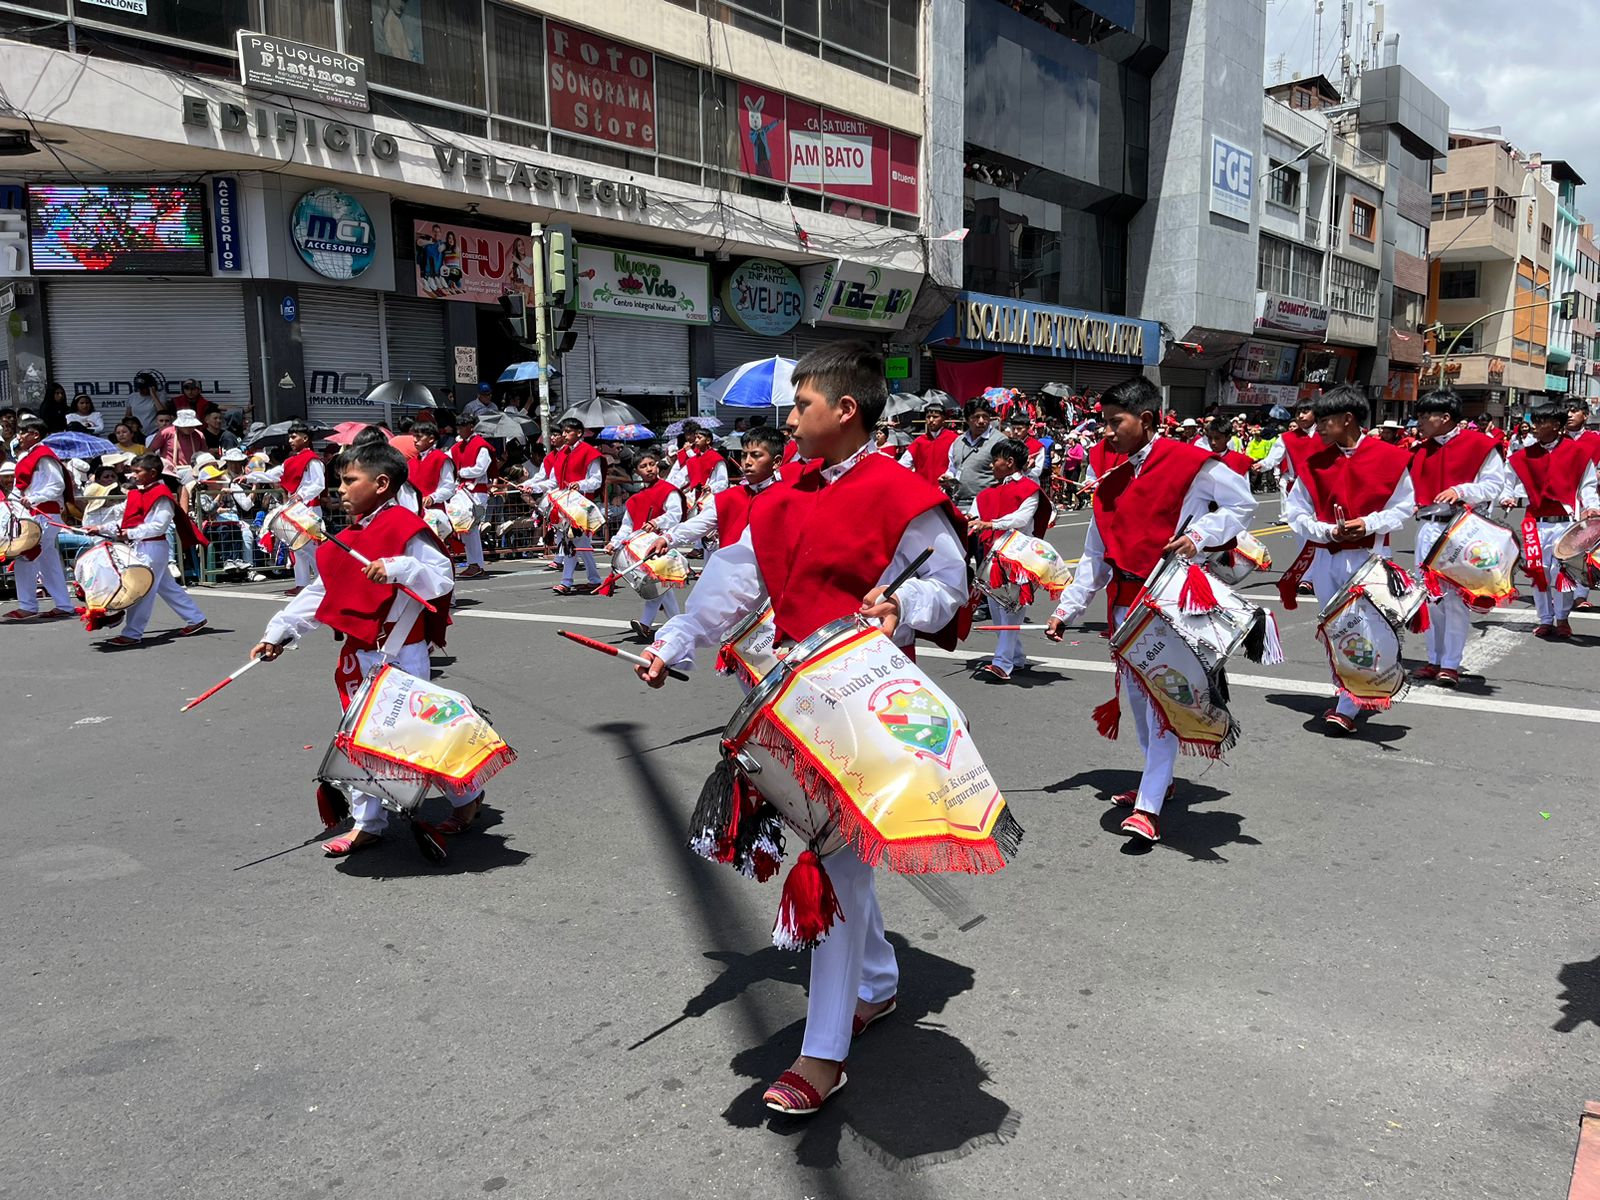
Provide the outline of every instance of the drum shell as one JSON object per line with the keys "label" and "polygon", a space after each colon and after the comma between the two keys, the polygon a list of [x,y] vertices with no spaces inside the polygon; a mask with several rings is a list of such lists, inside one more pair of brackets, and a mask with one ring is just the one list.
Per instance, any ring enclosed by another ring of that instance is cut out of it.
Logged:
{"label": "drum shell", "polygon": [[39,521],[20,505],[8,499],[0,516],[0,558],[17,558],[29,552],[39,545],[42,537],[42,528]]}
{"label": "drum shell", "polygon": [[992,548],[981,563],[977,579],[980,591],[991,601],[1009,610],[1018,610],[1021,606],[1022,581],[1007,577],[998,585],[991,584],[992,572],[996,559],[995,552]]}
{"label": "drum shell", "polygon": [[[1236,587],[1260,568],[1254,560],[1240,549],[1248,543],[1251,549],[1265,555],[1265,549],[1250,533],[1241,533],[1237,540],[1238,548],[1206,556],[1205,568],[1215,577],[1231,587]],[[1270,565],[1270,556],[1266,556],[1268,565]]]}
{"label": "drum shell", "polygon": [[[1259,617],[1259,607],[1237,595],[1223,582],[1213,577],[1212,588],[1218,606],[1210,612],[1190,614],[1182,612],[1179,600],[1189,565],[1188,561],[1174,555],[1163,559],[1147,581],[1145,602],[1160,608],[1165,617],[1184,634],[1208,668],[1218,666],[1241,647]],[[1123,627],[1137,619],[1138,612],[1130,610]]]}
{"label": "drum shell", "polygon": [[315,778],[321,782],[336,784],[348,793],[355,790],[377,797],[390,809],[408,815],[413,815],[431,790],[427,784],[411,780],[383,777],[353,762],[340,747],[338,734],[348,734],[354,730],[357,718],[377,673],[373,671],[368,674],[361,687],[345,710],[335,737],[326,751]]}
{"label": "drum shell", "polygon": [[[635,549],[635,545],[650,545],[659,535],[651,531],[645,530],[633,535],[626,541],[618,545],[612,555],[612,573],[625,580],[644,601],[653,601],[673,589],[673,585],[653,576],[643,565],[653,560],[643,559],[640,552]],[[657,558],[664,559],[676,553],[670,550]],[[682,564],[687,574],[687,562]]]}
{"label": "drum shell", "polygon": [[564,488],[549,493],[552,517],[558,517],[581,535],[592,534],[604,525],[604,515],[596,505],[575,488]]}
{"label": "drum shell", "polygon": [[446,502],[445,511],[452,529],[457,535],[469,532],[481,523],[484,512],[471,493],[458,491]]}
{"label": "drum shell", "polygon": [[[270,512],[265,519],[265,526],[277,543],[292,552],[297,553],[320,541],[319,535],[321,527],[320,517],[301,502],[292,500]],[[299,520],[291,519],[289,512],[301,513],[305,514]]]}
{"label": "drum shell", "polygon": [[1577,521],[1566,528],[1554,543],[1553,550],[1556,558],[1564,562],[1582,562],[1590,552],[1600,546],[1600,517]]}
{"label": "drum shell", "polygon": [[760,611],[750,614],[734,627],[722,647],[722,657],[734,659],[740,664],[751,682],[762,680],[785,655],[778,652],[776,647],[777,635],[772,608],[768,605]]}
{"label": "drum shell", "polygon": [[1389,587],[1385,559],[1374,551],[1356,570],[1319,616],[1319,623],[1339,607],[1358,588],[1362,589],[1374,607],[1393,623],[1402,626],[1408,624],[1429,598],[1426,590],[1418,581],[1403,595],[1395,595]]}
{"label": "drum shell", "polygon": [[[109,614],[125,610],[147,595],[155,583],[154,572],[136,556],[130,547],[103,540],[80,553],[74,565],[74,579],[84,591],[86,607]],[[97,577],[113,569],[116,573],[117,587],[109,592],[104,591]]]}

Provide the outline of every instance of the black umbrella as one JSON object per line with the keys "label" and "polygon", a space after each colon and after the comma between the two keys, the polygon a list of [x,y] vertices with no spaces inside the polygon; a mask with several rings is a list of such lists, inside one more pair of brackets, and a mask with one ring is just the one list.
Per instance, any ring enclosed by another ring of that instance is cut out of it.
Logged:
{"label": "black umbrella", "polygon": [[286,446],[291,425],[302,424],[308,427],[313,438],[333,432],[329,426],[296,420],[280,422],[257,429],[249,435],[245,443],[246,449],[255,450]]}
{"label": "black umbrella", "polygon": [[537,435],[539,425],[538,421],[503,411],[481,415],[476,426],[476,433],[487,438],[518,440],[526,440]]}
{"label": "black umbrella", "polygon": [[647,424],[647,418],[633,407],[619,400],[603,397],[596,397],[573,405],[560,414],[560,419],[575,418],[582,422],[585,428],[601,428],[612,425]]}
{"label": "black umbrella", "polygon": [[432,392],[424,385],[408,378],[404,380],[390,380],[378,384],[362,399],[363,403],[379,406],[383,405],[402,406],[423,409],[436,408],[436,401]]}

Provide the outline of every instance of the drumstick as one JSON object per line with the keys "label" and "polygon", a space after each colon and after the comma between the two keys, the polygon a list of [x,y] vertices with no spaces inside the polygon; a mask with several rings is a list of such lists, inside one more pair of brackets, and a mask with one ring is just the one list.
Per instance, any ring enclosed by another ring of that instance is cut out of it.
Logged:
{"label": "drumstick", "polygon": [[[607,643],[567,630],[557,630],[559,635],[586,647],[648,667],[653,664],[642,656],[628,652]],[[685,682],[689,681],[688,674],[669,667],[666,672],[669,677]]]}
{"label": "drumstick", "polygon": [[921,552],[885,589],[880,600],[887,600],[891,598],[900,586],[912,578],[915,573],[933,554],[933,547],[930,546]]}
{"label": "drumstick", "polygon": [[[326,539],[342,549],[364,567],[370,566],[372,561],[355,549],[342,541],[334,534],[324,529]],[[406,586],[390,580],[391,584],[418,602],[427,612],[437,612],[435,606],[426,599]]]}
{"label": "drumstick", "polygon": [[[251,669],[260,663],[267,660],[260,658],[252,658],[222,680],[197,697],[191,700],[180,709],[180,713],[186,712],[196,707]],[[288,649],[295,649],[298,643],[290,640],[283,648]]]}
{"label": "drumstick", "polygon": [[975,631],[1043,631],[1048,629],[1048,625],[1038,624],[987,624],[973,627]]}

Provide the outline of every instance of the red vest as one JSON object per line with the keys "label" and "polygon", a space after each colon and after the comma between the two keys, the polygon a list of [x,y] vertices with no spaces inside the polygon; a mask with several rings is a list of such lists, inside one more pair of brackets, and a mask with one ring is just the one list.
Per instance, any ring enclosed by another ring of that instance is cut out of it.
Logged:
{"label": "red vest", "polygon": [[954,429],[944,428],[932,436],[925,433],[913,439],[909,448],[913,470],[924,479],[935,484],[945,474],[948,464],[950,447],[958,435]]}
{"label": "red vest", "polygon": [[[16,464],[14,478],[15,489],[19,497],[24,496],[31,483],[38,464],[42,459],[50,459],[55,461],[64,481],[64,499],[70,503],[73,497],[72,475],[61,463],[59,458],[49,446],[41,442],[28,451]],[[50,514],[60,514],[63,508],[60,501],[43,501],[37,507],[37,511]]]}
{"label": "red vest", "polygon": [[687,459],[684,464],[687,475],[687,483],[690,488],[699,488],[705,486],[717,466],[725,462],[724,458],[714,450],[708,450]]}
{"label": "red vest", "polygon": [[[1364,436],[1352,453],[1347,454],[1338,447],[1324,444],[1313,453],[1302,458],[1297,465],[1297,481],[1308,490],[1318,521],[1330,523],[1336,521],[1335,506],[1341,508],[1346,519],[1353,520],[1384,508],[1410,465],[1410,455],[1404,450],[1372,436]],[[1340,543],[1341,549],[1374,547],[1376,537],[1367,537],[1357,541]]]}
{"label": "red vest", "polygon": [[[398,591],[392,583],[375,583],[366,577],[364,568],[354,557],[328,541],[317,547],[316,562],[326,593],[317,610],[317,620],[352,639],[347,649],[368,649],[377,647],[383,636],[383,629]],[[348,528],[339,535],[342,541],[371,560],[402,556],[411,538],[422,533],[437,546],[437,540],[421,517],[400,505],[389,505],[363,526]],[[433,601],[436,613],[423,613],[408,639],[408,644],[424,639],[442,647],[449,620],[450,594]]]}
{"label": "red vest", "polygon": [[663,479],[631,496],[624,506],[635,532],[666,512],[668,499],[677,494],[682,505],[683,499],[677,488]]}
{"label": "red vest", "polygon": [[586,442],[580,440],[572,446],[563,448],[555,452],[556,460],[553,475],[559,487],[571,487],[584,481],[587,476],[590,464],[600,460],[602,456],[600,452]]}
{"label": "red vest", "polygon": [[145,522],[160,500],[166,500],[172,505],[176,530],[181,544],[185,549],[207,545],[208,541],[178,504],[177,499],[165,483],[158,481],[147,488],[141,489],[130,485],[121,520],[121,529],[126,532],[136,528]]}
{"label": "red vest", "polygon": [[1241,476],[1248,476],[1255,463],[1247,454],[1232,450],[1215,453],[1216,458],[1226,466]]}
{"label": "red vest", "polygon": [[1567,517],[1569,509],[1576,511],[1578,504],[1578,490],[1590,461],[1582,446],[1572,439],[1563,437],[1552,452],[1537,444],[1515,452],[1510,459],[1510,465],[1522,484],[1528,500],[1528,515],[1537,519],[1557,519]]}
{"label": "red vest", "polygon": [[1305,473],[1304,460],[1324,446],[1320,437],[1314,433],[1307,434],[1296,429],[1287,429],[1281,436],[1285,451],[1285,457],[1289,460],[1291,474],[1297,477]]}
{"label": "red vest", "polygon": [[1446,442],[1441,443],[1431,438],[1420,441],[1413,450],[1409,469],[1418,505],[1429,506],[1442,491],[1459,485],[1472,483],[1488,458],[1497,449],[1494,441],[1486,435],[1462,428]]}
{"label": "red vest", "polygon": [[[881,455],[868,454],[833,484],[823,486],[820,459],[806,466],[790,486],[775,487],[748,515],[757,562],[773,603],[776,629],[787,641],[798,642],[829,622],[857,612],[866,593],[878,584],[910,522],[924,512],[940,508],[959,537],[965,535],[965,523],[938,487],[907,474]],[[956,644],[959,618],[933,637],[938,644],[952,650]]]}
{"label": "red vest", "polygon": [[435,448],[408,462],[407,471],[409,482],[418,490],[420,500],[425,504],[429,496],[439,489],[445,463],[451,460],[445,452]]}
{"label": "red vest", "polygon": [[1571,439],[1586,451],[1589,460],[1600,466],[1600,433],[1589,430],[1583,430],[1575,437]]}
{"label": "red vest", "polygon": [[717,517],[719,544],[723,546],[733,545],[741,538],[748,523],[751,506],[758,494],[747,485],[742,483],[715,494],[714,501]]}
{"label": "red vest", "polygon": [[1102,439],[1092,443],[1088,449],[1087,458],[1097,480],[1102,479],[1113,469],[1127,461],[1127,457],[1112,447],[1110,443]]}
{"label": "red vest", "polygon": [[455,465],[460,486],[465,490],[475,493],[483,493],[488,491],[488,481],[486,476],[473,480],[467,480],[461,476],[462,469],[475,467],[482,451],[489,451],[492,462],[493,449],[487,441],[475,434],[465,443],[459,442],[449,450],[450,457]]}
{"label": "red vest", "polygon": [[1180,520],[1183,502],[1195,478],[1214,456],[1208,451],[1174,438],[1164,437],[1156,439],[1136,477],[1126,459],[1102,476],[1094,494],[1094,517],[1109,563],[1142,583],[1157,564],[1166,545],[1173,540]]}
{"label": "red vest", "polygon": [[[1052,507],[1036,481],[1025,475],[1019,479],[989,487],[978,493],[976,500],[979,518],[984,521],[992,521],[1016,512],[1029,497],[1037,495],[1039,502],[1036,508],[1030,535],[1041,539],[1048,530]],[[982,529],[979,533],[979,540],[986,551],[1000,535],[999,531]]]}
{"label": "red vest", "polygon": [[[282,465],[281,486],[292,496],[297,492],[302,483],[309,464],[319,457],[313,448],[309,447],[285,459]],[[321,507],[321,496],[306,502],[310,506]]]}
{"label": "red vest", "polygon": [[785,443],[781,458],[781,462],[786,464],[794,461],[798,454],[798,447],[795,441],[791,439]]}

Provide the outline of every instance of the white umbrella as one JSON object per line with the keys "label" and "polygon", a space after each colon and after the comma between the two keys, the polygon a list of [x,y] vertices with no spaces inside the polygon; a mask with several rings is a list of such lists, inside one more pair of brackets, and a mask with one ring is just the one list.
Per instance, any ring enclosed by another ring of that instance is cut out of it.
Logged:
{"label": "white umbrella", "polygon": [[791,379],[795,360],[774,356],[740,365],[717,379],[706,390],[704,395],[715,402],[726,406],[758,409],[772,407],[783,408],[794,404],[794,387]]}

